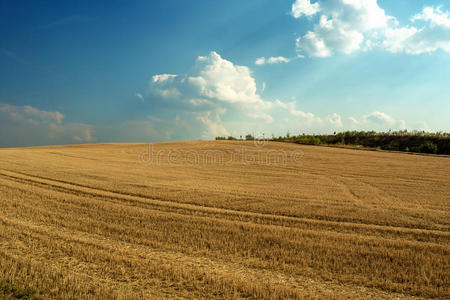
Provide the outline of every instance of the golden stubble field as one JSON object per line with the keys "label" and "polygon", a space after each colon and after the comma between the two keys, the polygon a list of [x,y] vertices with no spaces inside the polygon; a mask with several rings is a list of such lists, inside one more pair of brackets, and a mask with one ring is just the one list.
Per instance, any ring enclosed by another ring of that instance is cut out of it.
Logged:
{"label": "golden stubble field", "polygon": [[0,149],[0,297],[10,297],[22,293],[38,299],[107,299],[170,298],[361,299],[450,298],[450,158],[275,143],[255,146],[253,142],[231,141],[192,142],[153,144],[153,162],[149,160],[147,144],[109,144]]}

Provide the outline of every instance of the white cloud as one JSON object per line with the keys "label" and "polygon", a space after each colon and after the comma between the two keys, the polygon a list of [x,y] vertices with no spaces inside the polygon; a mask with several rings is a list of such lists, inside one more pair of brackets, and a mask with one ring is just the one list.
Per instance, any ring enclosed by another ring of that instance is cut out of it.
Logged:
{"label": "white cloud", "polygon": [[309,31],[306,35],[301,38],[297,38],[296,43],[297,48],[302,50],[307,53],[311,56],[316,57],[326,57],[331,56],[332,53],[330,49],[327,47],[323,38],[319,37],[313,32]]}
{"label": "white cloud", "polygon": [[193,72],[184,76],[171,75],[165,74],[153,76],[153,83],[150,88],[162,96],[166,96],[165,92],[170,93],[172,90],[171,96],[181,98],[178,100],[189,99],[192,105],[197,106],[202,102],[229,104],[250,105],[257,105],[262,106],[264,102],[257,93],[256,83],[248,67],[236,65],[225,59],[215,52],[211,52],[208,56],[199,56],[193,69]]}
{"label": "white cloud", "polygon": [[[201,122],[207,131],[217,133],[224,134],[228,132],[222,124],[222,120],[221,116],[225,114],[227,109],[251,112],[246,115],[260,120],[263,111],[270,106],[270,103],[263,100],[257,92],[256,83],[248,67],[236,65],[229,61],[222,58],[217,52],[212,52],[207,56],[199,56],[191,73],[183,76],[171,75],[165,74],[153,76],[152,81],[151,88],[154,93],[164,98],[171,98],[178,103],[174,105],[180,107],[186,112],[191,112],[197,114],[196,119]],[[270,116],[264,118],[268,120]]]}
{"label": "white cloud", "polygon": [[340,115],[336,113],[333,113],[333,114],[327,117],[327,121],[333,126],[331,127],[338,128],[342,128],[343,126],[342,120]]}
{"label": "white cloud", "polygon": [[428,22],[429,22],[433,25],[448,27],[450,27],[450,20],[449,13],[448,11],[444,12],[441,10],[442,6],[439,6],[435,8],[433,7],[425,7],[422,12],[412,17],[412,21],[422,20]]}
{"label": "white cloud", "polygon": [[364,116],[363,117],[363,122],[371,126],[380,129],[385,129],[383,130],[390,129],[396,130],[398,129],[402,130],[406,128],[406,125],[404,120],[397,120],[383,112],[376,111]]}
{"label": "white cloud", "polygon": [[386,38],[382,44],[385,49],[391,52],[395,53],[404,51],[408,53],[414,54],[417,50],[413,50],[412,45],[408,46],[407,45],[412,37],[414,37],[418,30],[414,27],[400,27],[402,28],[392,29],[388,28],[386,31]]}
{"label": "white cloud", "polygon": [[144,98],[142,94],[140,93],[135,93],[135,96],[142,101],[144,101]]}
{"label": "white cloud", "polygon": [[179,90],[175,88],[170,88],[172,89],[161,89],[157,90],[157,93],[161,96],[165,98],[172,98],[177,97],[181,95]]}
{"label": "white cloud", "polygon": [[[207,132],[225,134],[230,131],[226,127],[234,122],[228,120],[227,116],[231,116],[244,119],[249,123],[253,122],[257,127],[261,124],[269,124],[274,122],[274,114],[283,114],[288,113],[296,118],[300,122],[320,122],[320,119],[309,113],[296,109],[296,102],[285,103],[278,100],[274,101],[264,100],[258,92],[256,82],[249,67],[237,65],[223,58],[217,52],[212,52],[207,56],[199,56],[191,73],[184,75],[155,75],[152,80],[151,91],[160,96],[164,102],[185,115],[191,114],[205,129],[204,137]],[[179,91],[168,101],[161,91],[174,90]],[[266,59],[271,63],[284,60],[280,58]],[[262,92],[265,88],[265,83],[262,84]]]}
{"label": "white cloud", "polygon": [[375,123],[384,124],[392,124],[396,121],[393,118],[386,114],[382,112],[375,111],[365,116],[364,119]]}
{"label": "white cloud", "polygon": [[[376,29],[385,28],[393,19],[385,14],[384,10],[379,7],[376,0],[337,0],[320,2],[321,14],[319,21],[314,27],[313,31],[309,31],[303,36],[298,38],[296,43],[298,51],[317,57],[326,57],[330,56],[335,52],[340,52],[348,54],[360,49],[365,37],[364,35]],[[293,10],[293,16],[299,17],[302,15],[296,15]]]}
{"label": "white cloud", "polygon": [[286,63],[290,61],[291,60],[282,56],[277,56],[279,57],[271,57],[267,58],[263,57],[256,59],[255,64],[258,65],[271,64]]}
{"label": "white cloud", "polygon": [[179,95],[171,99],[160,97],[162,102],[170,113],[177,116],[175,124],[170,120],[163,124],[168,126],[165,130],[169,133],[171,124],[175,127],[177,123],[184,122],[176,131],[184,132],[184,138],[188,136],[194,138],[202,137],[207,138],[232,134],[239,135],[254,131],[283,134],[288,130],[292,132],[305,132],[326,133],[350,129],[359,130],[376,130],[380,131],[405,129],[405,121],[396,119],[383,112],[376,111],[360,117],[359,119],[352,117],[343,119],[337,112],[322,118],[311,113],[301,110],[296,101],[284,102],[279,100],[269,101],[265,99],[258,93],[255,80],[250,69],[244,66],[237,65],[223,58],[217,52],[212,52],[207,56],[201,56],[197,58],[195,65],[190,73],[171,77],[151,85],[151,89],[175,89],[179,91]]}
{"label": "white cloud", "polygon": [[54,112],[42,110],[31,106],[17,106],[5,104],[0,104],[0,126],[2,130],[0,133],[0,146],[23,146],[53,144],[70,144],[74,142],[91,142],[96,140],[93,134],[94,130],[91,125],[78,123],[71,123],[63,124],[64,115],[56,111]]}
{"label": "white cloud", "polygon": [[212,52],[207,56],[199,56],[193,69],[192,73],[182,76],[162,74],[153,76],[151,88],[156,94],[166,98],[170,97],[177,101],[179,105],[183,106],[185,111],[197,112],[201,111],[201,113],[196,119],[200,121],[209,131],[223,134],[227,131],[223,125],[219,126],[222,121],[221,116],[225,114],[228,108],[248,112],[246,115],[257,120],[263,118],[267,122],[271,117],[264,111],[271,107],[271,103],[263,100],[257,92],[256,83],[248,67],[236,65],[229,61],[222,58],[217,52]]}
{"label": "white cloud", "polygon": [[289,61],[289,59],[281,56],[277,56],[279,57],[270,57],[265,61],[269,64],[284,63],[290,62]]}
{"label": "white cloud", "polygon": [[187,81],[196,91],[200,95],[207,98],[222,102],[232,103],[262,105],[263,101],[257,93],[256,83],[248,67],[235,65],[231,62],[222,58],[217,52],[212,52],[207,56],[201,56],[197,58],[196,65],[197,74],[187,77]]}
{"label": "white cloud", "polygon": [[[53,112],[48,111],[40,110],[31,106],[24,106],[22,107],[5,104],[0,104],[0,111],[4,112],[9,113],[10,117],[17,121],[20,121],[26,118],[33,118],[40,120],[38,121],[51,122],[55,122],[61,125],[64,115],[57,111]],[[32,120],[34,119],[27,119]]]}
{"label": "white cloud", "polygon": [[303,111],[296,109],[296,102],[294,102],[284,103],[277,99],[276,101],[275,99],[274,105],[283,109],[287,111],[293,116],[302,118],[306,120],[307,121],[312,122],[314,121],[321,122],[320,118],[315,117],[313,113],[307,113]]}
{"label": "white cloud", "polygon": [[292,6],[291,13],[295,18],[298,18],[304,15],[306,16],[310,16],[314,15],[321,10],[318,2],[312,4],[310,0],[296,0]]}
{"label": "white cloud", "polygon": [[267,60],[263,57],[259,57],[261,58],[256,59],[255,64],[258,65],[263,65],[265,64],[265,60]]}
{"label": "white cloud", "polygon": [[177,77],[177,75],[171,74],[158,74],[160,75],[155,75],[152,77],[152,81],[155,83],[160,83],[173,79]]}
{"label": "white cloud", "polygon": [[424,21],[425,25],[419,28],[414,26],[408,26],[390,29],[386,30],[386,38],[382,45],[390,52],[401,52],[418,55],[424,53],[431,53],[440,49],[447,52],[450,52],[450,23],[449,12],[443,12],[440,6],[436,8],[432,7],[425,7],[422,12],[412,17],[412,22]]}
{"label": "white cloud", "polygon": [[[439,49],[450,52],[450,24],[449,11],[442,11],[442,6],[436,7],[425,7],[421,13],[415,15],[411,18],[412,22],[423,21],[424,26],[416,27],[411,24],[401,27],[395,17],[387,15],[383,9],[378,5],[377,0],[341,0],[329,1],[321,0],[313,4],[308,1],[296,1],[293,6],[291,14],[296,18],[313,15],[320,12],[320,19],[314,26],[312,30],[297,38],[296,44],[298,52],[314,57],[328,57],[337,52],[349,54],[361,49],[366,50],[377,48],[386,50],[390,52],[403,52],[409,54],[431,53]],[[309,6],[317,4],[317,9],[308,10]]]}

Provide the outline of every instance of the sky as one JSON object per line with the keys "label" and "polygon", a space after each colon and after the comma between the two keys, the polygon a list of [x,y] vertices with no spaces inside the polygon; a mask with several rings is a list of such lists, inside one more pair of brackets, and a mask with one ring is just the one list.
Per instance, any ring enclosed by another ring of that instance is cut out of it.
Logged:
{"label": "sky", "polygon": [[249,133],[264,136],[307,133],[330,133],[351,130],[401,130],[450,131],[450,1],[444,0],[252,0],[240,1],[186,0],[31,1],[0,0],[0,147],[109,142],[152,142],[203,139],[232,135],[236,137]]}

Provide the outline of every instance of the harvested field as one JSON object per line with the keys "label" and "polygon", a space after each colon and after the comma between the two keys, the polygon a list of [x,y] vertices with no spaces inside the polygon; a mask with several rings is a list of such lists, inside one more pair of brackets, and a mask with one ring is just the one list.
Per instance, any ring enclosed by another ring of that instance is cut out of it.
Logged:
{"label": "harvested field", "polygon": [[145,144],[107,144],[0,149],[0,296],[12,297],[23,294],[31,298],[98,298],[102,299],[167,298],[368,299],[450,298],[450,158],[444,157],[308,146],[270,142],[266,144],[238,141],[156,143],[150,148]]}

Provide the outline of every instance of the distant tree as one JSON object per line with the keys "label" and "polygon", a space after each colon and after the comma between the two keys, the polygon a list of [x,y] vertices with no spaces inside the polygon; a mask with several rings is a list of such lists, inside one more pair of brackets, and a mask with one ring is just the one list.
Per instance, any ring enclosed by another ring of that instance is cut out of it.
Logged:
{"label": "distant tree", "polygon": [[418,149],[420,151],[418,152],[425,153],[436,154],[438,152],[438,148],[437,145],[432,142],[428,142],[421,144]]}
{"label": "distant tree", "polygon": [[[291,142],[302,144],[322,144],[333,145],[337,144],[350,145],[360,145],[365,147],[389,150],[413,152],[450,155],[450,134],[445,132],[440,132],[430,133],[422,131],[414,131],[400,130],[398,131],[379,132],[371,131],[358,131],[336,132],[328,135],[302,134],[291,136],[289,132],[283,137],[272,137],[272,140]],[[246,139],[252,139],[252,136]]]}

